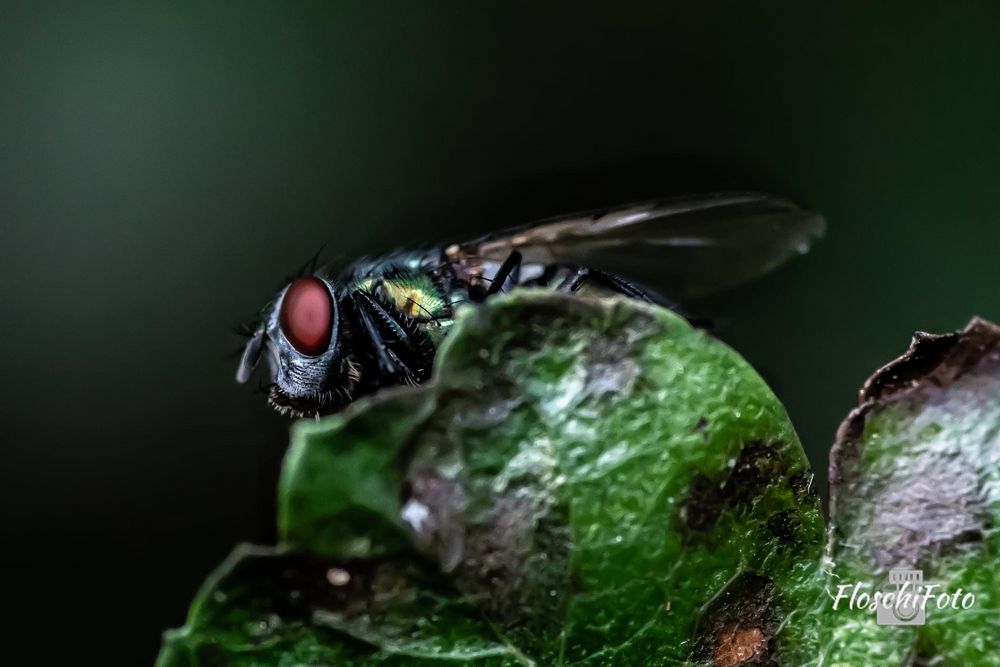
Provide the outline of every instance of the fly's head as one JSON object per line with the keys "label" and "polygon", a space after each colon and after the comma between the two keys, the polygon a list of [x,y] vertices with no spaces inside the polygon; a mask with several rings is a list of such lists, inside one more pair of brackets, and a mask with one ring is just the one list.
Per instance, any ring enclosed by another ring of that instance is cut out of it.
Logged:
{"label": "fly's head", "polygon": [[344,353],[342,342],[342,325],[334,285],[323,276],[305,276],[296,279],[284,288],[262,313],[260,324],[251,334],[242,354],[236,374],[237,382],[246,383],[263,357],[267,365],[271,381],[265,387],[270,405],[281,414],[295,417],[311,415],[336,407],[349,398],[356,376],[356,369]]}

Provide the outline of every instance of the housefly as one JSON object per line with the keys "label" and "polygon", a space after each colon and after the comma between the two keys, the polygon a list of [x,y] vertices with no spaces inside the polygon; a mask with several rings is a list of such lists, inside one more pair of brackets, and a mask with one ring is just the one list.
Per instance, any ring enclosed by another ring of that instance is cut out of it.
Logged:
{"label": "housefly", "polygon": [[825,231],[824,218],[785,199],[754,193],[724,193],[646,202],[548,219],[463,243],[421,250],[397,251],[379,257],[356,261],[344,270],[313,269],[287,283],[261,311],[258,323],[247,328],[248,338],[235,376],[244,384],[264,358],[270,380],[264,385],[270,405],[284,415],[303,416],[337,411],[355,399],[387,385],[418,384],[429,378],[437,346],[451,327],[456,306],[529,285],[566,292],[591,291],[668,304],[644,285],[657,285],[670,300],[681,302],[724,289],[763,274],[805,250]]}

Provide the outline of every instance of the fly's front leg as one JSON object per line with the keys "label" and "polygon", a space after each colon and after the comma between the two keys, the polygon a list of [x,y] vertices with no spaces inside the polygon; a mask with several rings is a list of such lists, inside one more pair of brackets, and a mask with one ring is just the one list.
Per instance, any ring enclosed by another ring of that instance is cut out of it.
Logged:
{"label": "fly's front leg", "polygon": [[351,296],[358,309],[364,327],[369,337],[382,373],[394,379],[407,383],[421,382],[428,376],[435,351],[424,333],[414,328],[405,315],[394,309],[387,308],[369,294],[361,290],[356,290]]}
{"label": "fly's front leg", "polygon": [[359,315],[362,324],[376,358],[379,368],[379,372],[384,375],[395,376],[398,371],[397,365],[380,330],[372,314],[361,297],[361,291],[355,291],[351,296]]}

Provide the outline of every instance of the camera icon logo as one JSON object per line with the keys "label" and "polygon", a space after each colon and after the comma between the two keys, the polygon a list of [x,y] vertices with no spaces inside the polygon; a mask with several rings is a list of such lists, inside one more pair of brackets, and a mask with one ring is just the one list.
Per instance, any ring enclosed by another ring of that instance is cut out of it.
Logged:
{"label": "camera icon logo", "polygon": [[911,570],[895,569],[889,571],[889,583],[896,586],[895,591],[885,591],[882,596],[882,600],[876,605],[876,624],[886,626],[915,626],[926,625],[926,611],[921,591],[923,584],[923,572],[919,570]]}

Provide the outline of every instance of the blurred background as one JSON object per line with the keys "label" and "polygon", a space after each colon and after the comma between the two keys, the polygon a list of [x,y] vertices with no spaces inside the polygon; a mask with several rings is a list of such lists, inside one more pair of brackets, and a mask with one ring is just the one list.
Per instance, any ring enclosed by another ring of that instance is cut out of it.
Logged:
{"label": "blurred background", "polygon": [[721,335],[756,365],[785,402],[824,488],[827,453],[835,432],[869,373],[904,350],[914,329],[940,332],[962,327],[973,314],[999,320],[1000,42],[996,37],[1000,6],[986,2],[950,10],[791,3],[663,3],[593,8],[493,2],[122,3],[4,3],[0,12],[0,311],[2,319],[2,541],[14,641],[32,645],[40,664],[66,664],[56,656],[94,657],[99,664],[150,665],[163,628],[182,624],[187,605],[204,576],[241,540],[272,541],[275,484],[289,424],[267,410],[262,396],[233,382],[234,324],[251,316],[282,282],[325,242],[327,256],[348,258],[400,246],[467,237],[544,216],[637,198],[728,188],[774,191],[823,210],[829,221],[829,235],[811,254],[760,281],[692,308],[721,322]]}

